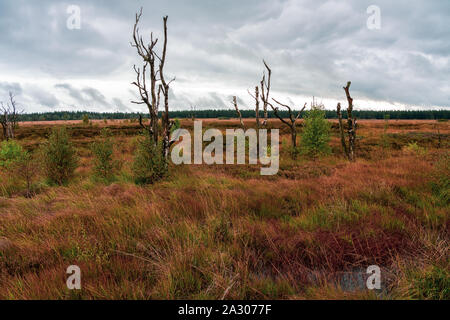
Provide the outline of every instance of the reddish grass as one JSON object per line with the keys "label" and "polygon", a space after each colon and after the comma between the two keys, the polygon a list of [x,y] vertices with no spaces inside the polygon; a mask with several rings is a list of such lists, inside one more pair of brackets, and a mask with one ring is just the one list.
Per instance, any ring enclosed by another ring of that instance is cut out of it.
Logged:
{"label": "reddish grass", "polygon": [[[385,121],[362,120],[360,124],[357,161],[351,164],[342,157],[336,128],[332,129],[333,154],[321,159],[291,159],[282,147],[279,175],[272,177],[262,177],[254,166],[171,166],[168,179],[143,188],[132,183],[130,168],[137,126],[133,124],[108,123],[115,135],[116,158],[123,162],[122,172],[113,184],[105,185],[90,180],[92,168],[89,146],[103,125],[83,126],[73,123],[73,139],[82,160],[75,178],[67,187],[41,186],[40,192],[31,199],[24,198],[11,187],[19,182],[8,178],[8,172],[0,172],[2,190],[12,190],[0,198],[0,272],[0,299],[127,299],[218,298],[241,299],[376,298],[381,296],[366,290],[347,291],[338,286],[343,273],[364,269],[375,263],[390,277],[383,288],[383,297],[392,298],[434,297],[427,289],[415,284],[421,279],[429,279],[432,268],[448,271],[449,202],[436,189],[445,191],[438,179],[448,177],[448,144],[437,148],[437,137],[424,135],[433,131],[435,121],[389,121],[389,133],[397,133],[397,147],[383,148],[380,143]],[[18,131],[19,142],[32,150],[43,140],[49,123],[41,124],[24,124]],[[79,265],[82,271],[82,291],[74,292],[65,287],[66,269],[71,264]],[[407,132],[421,133],[413,137],[426,152],[418,155],[406,148],[411,138]],[[223,129],[235,125],[237,121],[209,119],[205,123]],[[441,135],[449,135],[449,125],[441,122]],[[183,127],[192,127],[191,120],[182,120]],[[271,122],[271,126],[280,128],[279,122]]]}

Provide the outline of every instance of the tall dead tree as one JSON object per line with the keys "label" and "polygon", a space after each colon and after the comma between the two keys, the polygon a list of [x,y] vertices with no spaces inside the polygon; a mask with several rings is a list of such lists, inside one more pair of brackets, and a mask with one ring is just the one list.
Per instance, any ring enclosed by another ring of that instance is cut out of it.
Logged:
{"label": "tall dead tree", "polygon": [[14,139],[15,135],[15,130],[17,126],[18,121],[18,117],[21,112],[17,109],[17,105],[14,94],[11,92],[9,92],[9,100],[5,105],[2,101],[0,104],[0,123],[2,127],[3,137],[7,140]]}
{"label": "tall dead tree", "polygon": [[[149,111],[150,117],[149,124],[144,124],[140,115],[139,122],[142,128],[147,131],[155,144],[157,144],[161,134],[162,137],[162,151],[165,157],[168,157],[170,146],[175,141],[170,141],[170,130],[173,124],[169,117],[169,95],[170,85],[176,78],[166,82],[164,70],[166,60],[167,46],[167,16],[163,17],[164,36],[162,52],[160,56],[156,51],[156,46],[159,40],[153,38],[153,33],[150,34],[150,42],[145,44],[142,37],[139,33],[138,25],[142,16],[142,7],[136,15],[133,31],[133,41],[130,46],[136,48],[138,55],[142,58],[143,62],[142,69],[134,66],[136,74],[136,81],[132,83],[139,89],[140,101],[132,101],[132,103],[139,104],[145,104]],[[164,102],[164,110],[161,117],[161,132],[159,132],[159,109],[161,92],[163,94]],[[147,87],[147,71],[150,82],[150,88]]]}
{"label": "tall dead tree", "polygon": [[267,64],[263,59],[263,62],[267,71],[267,81],[266,78],[266,74],[264,73],[260,84],[261,86],[261,99],[263,103],[264,120],[262,125],[265,126],[267,125],[268,111],[268,105],[270,89],[271,80],[271,76],[272,72]]}
{"label": "tall dead tree", "polygon": [[291,139],[292,147],[296,149],[297,143],[296,121],[301,117],[301,115],[306,107],[307,103],[305,103],[303,107],[295,116],[294,112],[296,112],[289,106],[285,104],[278,102],[276,99],[272,98],[272,100],[281,106],[287,108],[288,113],[289,117],[287,122],[281,115],[280,115],[278,107],[274,107],[269,101],[268,104],[272,109],[274,111],[274,115],[283,123],[289,127],[291,132]]}
{"label": "tall dead tree", "polygon": [[352,117],[353,105],[353,99],[351,98],[349,90],[351,85],[350,80],[345,87],[343,87],[345,92],[348,103],[347,114],[347,124],[348,146],[345,140],[341,109],[341,105],[342,104],[338,103],[337,108],[337,112],[339,124],[340,133],[342,146],[345,153],[347,157],[350,161],[355,161],[355,143],[356,139],[357,119]]}

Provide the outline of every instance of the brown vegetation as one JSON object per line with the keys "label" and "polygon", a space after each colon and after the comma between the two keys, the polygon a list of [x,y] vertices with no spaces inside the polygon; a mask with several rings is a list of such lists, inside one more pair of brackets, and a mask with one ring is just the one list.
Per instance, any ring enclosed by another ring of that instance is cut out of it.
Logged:
{"label": "brown vegetation", "polygon": [[[432,121],[392,121],[386,131],[391,143],[382,153],[381,137],[384,132],[384,121],[359,121],[355,162],[348,162],[342,150],[338,122],[332,121],[332,154],[318,159],[291,158],[288,154],[291,131],[279,121],[268,120],[267,128],[279,128],[282,134],[280,172],[275,176],[260,176],[258,168],[250,165],[195,165],[171,166],[167,179],[145,187],[135,185],[131,177],[131,161],[140,124],[94,122],[90,127],[79,123],[67,124],[79,157],[79,166],[72,181],[66,186],[49,186],[42,182],[33,198],[24,197],[23,187],[6,171],[0,168],[0,299],[126,299],[199,298],[224,299],[411,298],[448,299],[448,269],[449,213],[448,192],[449,166],[448,139],[450,132],[449,124],[442,124],[438,138]],[[92,180],[93,162],[90,146],[105,125],[110,128],[115,147],[114,158],[124,164],[115,181],[109,185]],[[53,124],[21,124],[15,136],[20,144],[31,151],[41,145]],[[383,281],[382,292],[367,291],[364,287],[349,284],[348,277],[363,272],[371,263],[381,266]],[[67,267],[74,264],[80,266],[82,273],[82,291],[69,291],[65,284]],[[222,129],[239,126],[239,120],[208,119],[202,126]],[[193,129],[192,120],[181,120],[182,128]],[[255,126],[255,119],[243,119],[247,128]]]}

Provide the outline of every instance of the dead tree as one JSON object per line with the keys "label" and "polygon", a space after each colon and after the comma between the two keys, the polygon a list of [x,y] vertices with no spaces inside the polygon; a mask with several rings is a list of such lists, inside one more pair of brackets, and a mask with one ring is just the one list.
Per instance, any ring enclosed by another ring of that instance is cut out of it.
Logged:
{"label": "dead tree", "polygon": [[272,72],[267,64],[263,59],[263,62],[267,70],[268,77],[266,82],[266,76],[264,72],[263,77],[261,83],[261,99],[263,103],[264,120],[263,121],[262,125],[265,126],[267,125],[268,111],[268,105],[270,89],[271,80],[271,76]]}
{"label": "dead tree", "polygon": [[233,96],[233,104],[240,121],[240,125],[245,131],[245,127],[242,117],[242,115],[239,109],[237,102],[237,97],[235,96]]}
{"label": "dead tree", "polygon": [[[132,83],[139,89],[140,101],[132,101],[132,103],[139,104],[145,104],[149,111],[150,117],[149,124],[144,124],[140,115],[139,122],[142,128],[146,130],[156,145],[161,134],[162,138],[162,151],[165,157],[168,157],[169,150],[174,141],[170,141],[170,130],[173,124],[169,117],[169,96],[170,84],[176,79],[174,78],[167,82],[165,77],[164,70],[166,60],[167,46],[167,16],[163,17],[164,35],[162,53],[160,56],[156,51],[156,46],[158,39],[153,39],[153,33],[150,34],[150,42],[146,45],[139,33],[138,25],[142,15],[142,9],[136,15],[133,33],[133,41],[130,45],[136,49],[138,54],[143,60],[143,64],[142,69],[134,66],[136,74],[136,81]],[[161,93],[163,94],[164,102],[164,108],[161,119],[161,132],[159,132],[159,106]],[[149,72],[150,88],[147,88],[147,71]]]}
{"label": "dead tree", "polygon": [[348,157],[349,154],[348,151],[347,145],[345,140],[343,124],[342,120],[341,105],[339,102],[337,105],[337,112],[339,125],[340,135],[342,147],[346,156]]}
{"label": "dead tree", "polygon": [[15,130],[17,126],[18,121],[18,117],[21,112],[17,110],[17,105],[14,94],[11,92],[9,92],[9,100],[6,104],[0,103],[0,123],[2,127],[3,137],[7,140],[15,138]]}
{"label": "dead tree", "polygon": [[259,97],[260,99],[259,92],[259,88],[257,85],[255,88],[255,92],[254,96],[250,91],[248,91],[249,95],[255,99],[255,118],[257,134],[257,147],[259,151],[259,130],[261,126],[260,120],[260,116],[259,111],[260,111],[259,107],[260,103]]}
{"label": "dead tree", "polygon": [[339,124],[342,147],[347,157],[351,161],[355,161],[355,143],[356,139],[357,119],[352,117],[353,105],[353,100],[350,95],[349,91],[351,83],[350,80],[344,88],[348,102],[347,115],[347,123],[348,145],[346,143],[344,135],[344,131],[342,118],[341,107],[340,103],[338,103],[337,108],[337,112]]}
{"label": "dead tree", "polygon": [[257,85],[255,88],[255,93],[254,97],[255,101],[255,107],[256,125],[256,129],[258,130],[260,129],[260,125],[259,108],[259,88]]}
{"label": "dead tree", "polygon": [[290,106],[279,102],[276,99],[272,98],[272,100],[281,106],[287,108],[288,113],[289,117],[287,122],[279,113],[279,109],[278,107],[274,107],[269,101],[268,104],[272,109],[274,111],[274,115],[283,123],[289,127],[291,132],[291,136],[292,148],[295,149],[297,145],[297,141],[296,122],[301,116],[307,105],[307,103],[305,103],[302,109],[301,109],[295,117],[294,112]]}
{"label": "dead tree", "polygon": [[[296,116],[294,116],[292,108],[273,99],[272,100],[284,107],[286,107],[289,113],[289,122],[282,118],[279,113],[278,106],[276,109],[269,101],[272,71],[264,59],[263,62],[267,72],[267,79],[265,71],[263,74],[263,77],[260,83],[260,90],[257,85],[255,88],[255,95],[249,93],[255,100],[256,124],[256,128],[264,127],[267,125],[268,111],[268,106],[270,106],[274,112],[275,116],[281,120],[285,124],[290,128],[291,132],[292,145],[294,149],[297,145],[296,142],[297,138],[296,127],[296,122],[300,117],[302,113],[306,107],[306,103]],[[259,112],[260,99],[261,99],[263,106],[264,118],[262,124],[260,123]],[[235,107],[238,111],[236,103]]]}

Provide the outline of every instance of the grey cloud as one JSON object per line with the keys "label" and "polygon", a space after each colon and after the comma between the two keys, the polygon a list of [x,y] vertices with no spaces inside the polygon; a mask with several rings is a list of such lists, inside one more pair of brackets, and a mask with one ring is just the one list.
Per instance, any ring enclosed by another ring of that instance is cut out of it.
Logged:
{"label": "grey cloud", "polygon": [[85,103],[85,100],[82,95],[80,91],[74,88],[69,84],[56,84],[54,87],[58,89],[64,89],[72,98],[80,103]]}
{"label": "grey cloud", "polygon": [[0,97],[2,97],[8,95],[9,92],[11,92],[16,95],[18,95],[22,94],[22,86],[18,83],[0,82]]}
{"label": "grey cloud", "polygon": [[112,101],[113,105],[117,108],[118,111],[127,112],[133,111],[128,107],[118,98],[113,98]]}
{"label": "grey cloud", "polygon": [[[172,87],[178,94],[171,96],[172,105],[178,108],[188,108],[192,104],[207,107],[229,108],[229,92],[239,90],[243,106],[251,101],[245,90],[259,83],[263,70],[261,61],[264,57],[273,68],[273,92],[283,98],[298,96],[344,99],[342,86],[351,79],[354,98],[427,107],[449,107],[450,84],[450,2],[446,0],[424,1],[394,1],[380,0],[376,3],[381,9],[381,30],[371,31],[366,28],[367,7],[374,2],[367,0],[336,1],[332,0],[265,0],[195,1],[177,0],[168,2],[128,1],[76,1],[81,8],[82,30],[69,30],[65,27],[67,3],[58,1],[4,0],[0,4],[0,66],[3,76],[22,74],[18,85],[23,86],[29,74],[47,79],[51,78],[56,83],[55,92],[35,96],[35,104],[55,104],[55,100],[64,101],[57,95],[64,93],[77,103],[77,108],[95,107],[102,108],[129,108],[119,102],[136,99],[129,82],[134,80],[132,65],[141,63],[129,43],[136,10],[142,5],[144,12],[141,29],[144,36],[148,38],[150,30],[160,37],[163,15],[169,14],[169,43],[167,76],[178,76]],[[74,79],[118,82],[116,89],[110,89],[73,85]]]}
{"label": "grey cloud", "polygon": [[47,107],[53,108],[58,107],[60,103],[58,99],[51,93],[39,87],[35,86],[27,86],[26,91],[26,95],[30,97],[30,100],[35,102],[40,105]]}

